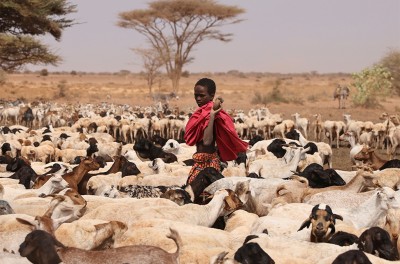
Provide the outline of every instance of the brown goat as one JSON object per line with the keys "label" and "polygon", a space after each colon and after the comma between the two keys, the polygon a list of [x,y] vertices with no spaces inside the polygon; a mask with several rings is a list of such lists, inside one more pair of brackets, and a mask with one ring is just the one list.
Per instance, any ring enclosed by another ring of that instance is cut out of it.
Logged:
{"label": "brown goat", "polygon": [[[331,209],[328,205],[323,204],[319,204],[314,206],[310,215],[309,218],[304,221],[298,231],[302,230],[303,228],[308,227],[312,224],[312,228],[310,237],[310,241],[318,243],[321,242],[328,242],[329,238],[335,233],[335,225],[336,219],[343,220],[343,217],[339,215],[333,213]],[[331,230],[328,234],[328,228],[331,228]]]}
{"label": "brown goat", "polygon": [[118,248],[107,249],[99,251],[91,251],[70,247],[66,247],[51,235],[45,231],[37,230],[33,231],[27,235],[24,241],[20,246],[19,251],[21,256],[26,257],[33,263],[78,263],[93,264],[104,263],[111,264],[122,263],[139,264],[152,263],[175,264],[179,264],[179,253],[182,246],[182,241],[177,231],[170,228],[171,234],[167,236],[175,241],[177,248],[176,253],[170,253],[158,247],[144,245],[126,246]]}
{"label": "brown goat", "polygon": [[[62,176],[64,180],[68,182],[70,188],[72,188],[76,191],[78,189],[78,185],[86,173],[92,170],[96,170],[100,168],[100,166],[94,159],[90,157],[85,157],[87,158],[83,159],[79,165],[73,169],[73,171],[65,174]],[[45,176],[43,177],[38,177],[38,179],[37,179],[32,187],[34,189],[40,188],[50,177],[51,176]]]}

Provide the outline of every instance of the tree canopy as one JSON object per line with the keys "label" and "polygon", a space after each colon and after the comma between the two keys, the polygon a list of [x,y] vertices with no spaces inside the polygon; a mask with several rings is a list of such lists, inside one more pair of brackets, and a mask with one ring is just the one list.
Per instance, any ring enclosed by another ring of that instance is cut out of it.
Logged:
{"label": "tree canopy", "polygon": [[391,74],[393,87],[394,91],[399,95],[400,95],[400,51],[398,50],[391,50],[381,59],[380,64],[383,66],[388,69],[388,70]]}
{"label": "tree canopy", "polygon": [[353,81],[352,86],[356,88],[356,93],[353,99],[353,103],[357,106],[368,108],[376,108],[380,107],[379,100],[388,96],[393,89],[392,82],[392,78],[390,72],[384,67],[380,65],[376,65],[370,68],[366,68],[360,72],[352,74]]}
{"label": "tree canopy", "polygon": [[0,69],[7,71],[11,71],[16,70],[29,63],[34,64],[51,64],[56,65],[62,59],[53,53],[46,45],[43,45],[36,37],[42,35],[49,34],[59,41],[63,30],[73,25],[74,21],[65,17],[69,14],[76,11],[76,6],[69,4],[67,0],[36,0],[26,1],[2,0],[0,3]]}
{"label": "tree canopy", "polygon": [[166,68],[167,73],[172,82],[174,92],[178,91],[180,78],[182,73],[183,67],[194,60],[191,53],[196,45],[205,40],[213,39],[227,42],[231,40],[232,34],[228,33],[224,33],[218,29],[224,25],[237,23],[242,21],[236,17],[244,12],[244,9],[233,6],[220,5],[211,0],[159,0],[149,3],[149,8],[144,10],[136,10],[120,13],[118,25],[123,28],[133,29],[144,35],[163,62]]}

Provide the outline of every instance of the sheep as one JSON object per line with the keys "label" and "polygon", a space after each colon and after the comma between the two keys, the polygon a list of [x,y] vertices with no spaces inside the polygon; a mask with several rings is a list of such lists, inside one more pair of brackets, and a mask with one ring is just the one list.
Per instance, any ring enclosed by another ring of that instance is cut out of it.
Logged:
{"label": "sheep", "polygon": [[30,197],[36,197],[43,196],[55,193],[60,191],[67,187],[68,187],[68,182],[67,182],[63,179],[61,175],[50,175],[49,180],[43,185],[39,188],[38,189],[22,190],[14,189],[10,188],[6,188],[5,193],[4,199],[11,201],[18,199]]}
{"label": "sheep", "polygon": [[10,205],[7,201],[3,200],[0,199],[0,215],[13,214],[15,213],[11,206]]}
{"label": "sheep", "polygon": [[361,144],[369,146],[371,146],[372,142],[372,131],[367,132],[365,131],[363,132],[362,132],[359,138],[358,143]]}
{"label": "sheep", "polygon": [[286,163],[277,161],[277,162],[272,161],[268,160],[269,161],[260,160],[252,162],[249,166],[248,173],[254,173],[264,178],[286,178],[292,175],[294,170],[295,172],[300,160],[305,158],[305,154],[310,148],[295,147],[289,146],[291,147],[283,147],[287,150],[290,161]]}
{"label": "sheep", "polygon": [[188,175],[192,167],[188,166],[184,166],[180,164],[176,163],[166,163],[160,158],[156,158],[151,162],[149,163],[149,167],[157,174],[167,174],[171,176]]}
{"label": "sheep", "polygon": [[55,237],[63,244],[68,247],[74,247],[86,250],[97,250],[104,249],[108,247],[114,248],[114,241],[123,235],[123,233],[127,231],[128,227],[124,223],[117,221],[106,221],[94,219],[90,219],[86,220],[77,220],[71,223],[63,223],[60,227],[55,230]]}
{"label": "sheep", "polygon": [[346,125],[345,132],[349,131],[353,131],[355,133],[356,141],[358,142],[362,131],[363,131],[365,124],[364,126],[364,122],[360,121],[353,120],[351,119],[351,115],[347,114],[343,114],[344,120]]}
{"label": "sheep", "polygon": [[331,186],[324,188],[312,189],[314,188],[308,188],[304,191],[302,196],[301,201],[306,202],[311,198],[311,196],[321,192],[329,191],[334,190],[339,190],[349,192],[358,192],[362,190],[365,186],[364,185],[365,176],[366,178],[372,174],[372,170],[370,168],[366,167],[366,168],[359,169],[356,173],[356,174],[346,185],[340,186]]}
{"label": "sheep", "polygon": [[370,191],[358,193],[354,193],[349,191],[337,190],[332,190],[330,191],[326,191],[314,194],[311,198],[306,201],[306,203],[311,205],[320,203],[324,203],[329,204],[332,208],[341,207],[355,207],[361,204],[366,200],[371,197],[374,193],[374,191]]}
{"label": "sheep", "polygon": [[389,187],[396,190],[400,189],[400,168],[389,168],[381,171],[377,171],[370,175],[364,177],[366,180],[368,186],[371,187]]}
{"label": "sheep", "polygon": [[327,120],[323,123],[323,127],[325,132],[325,136],[328,138],[329,142],[330,143],[328,143],[330,147],[333,147],[333,141],[336,140],[336,148],[339,148],[339,140],[340,134],[344,133],[345,125],[342,121],[335,121]]}
{"label": "sheep", "polygon": [[299,130],[295,129],[293,129],[290,134],[286,134],[286,136],[290,136],[293,140],[297,140],[300,142],[301,146],[306,147],[310,146],[311,147],[312,147],[314,143],[315,145],[320,156],[321,156],[322,164],[328,164],[328,168],[332,168],[332,155],[333,155],[331,147],[327,144],[323,142],[313,142],[309,141],[305,138],[304,137]]}
{"label": "sheep", "polygon": [[311,125],[312,128],[313,126],[314,138],[316,141],[320,141],[322,140],[321,137],[323,127],[321,126],[323,125],[322,118],[321,114],[314,114],[313,117],[315,118]]}
{"label": "sheep", "polygon": [[119,156],[121,155],[122,145],[121,143],[115,142],[100,142],[96,144],[98,149],[97,154],[98,156],[105,157],[110,157]]}
{"label": "sheep", "polygon": [[132,211],[139,210],[145,207],[167,207],[179,206],[170,200],[162,198],[142,198],[144,199],[127,198],[111,199],[107,197],[103,197],[88,195],[84,196],[87,201],[87,208],[84,214],[79,220],[90,219],[97,219],[107,221],[113,221],[113,220],[122,222],[128,225],[134,221],[130,221]]}
{"label": "sheep", "polygon": [[56,148],[55,151],[55,161],[60,161],[60,160],[65,163],[71,163],[77,156],[89,157],[93,156],[94,153],[98,151],[97,147],[95,146],[89,146],[88,149],[84,150],[76,149],[68,149],[70,148],[64,149],[60,149]]}
{"label": "sheep", "polygon": [[177,140],[173,139],[169,139],[162,147],[162,150],[166,152],[175,154],[177,157],[179,162],[180,161],[190,159],[196,151],[195,147],[186,145],[185,143],[180,144]]}
{"label": "sheep", "polygon": [[340,140],[344,140],[348,142],[349,142],[351,148],[350,151],[350,158],[353,165],[360,165],[364,162],[355,159],[354,156],[356,155],[363,149],[364,145],[357,143],[355,137],[354,132],[348,131],[347,132],[343,134],[340,136]]}
{"label": "sheep", "polygon": [[152,246],[141,246],[143,245],[121,247],[113,249],[107,249],[100,251],[89,251],[71,247],[66,247],[48,233],[38,230],[33,231],[26,236],[24,241],[20,246],[19,252],[21,256],[26,257],[32,262],[49,263],[60,263],[58,262],[72,263],[77,259],[84,259],[86,263],[90,264],[105,263],[141,263],[151,263],[155,262],[160,263],[179,263],[179,252],[182,245],[182,241],[179,235],[174,229],[170,229],[171,234],[167,236],[176,242],[177,250],[171,254],[160,248]]}
{"label": "sheep", "polygon": [[44,163],[53,161],[55,157],[55,148],[52,146],[47,144],[43,144],[36,147],[34,149],[30,151],[33,152],[35,162],[37,160],[43,161],[42,162]]}
{"label": "sheep", "polygon": [[[294,180],[286,180],[278,178],[264,179],[256,179],[252,178],[248,179],[241,177],[230,177],[221,179],[216,181],[208,186],[204,191],[208,193],[212,194],[218,190],[223,188],[232,189],[236,189],[238,185],[242,182],[248,182],[248,187],[251,197],[250,201],[254,202],[254,208],[250,211],[260,216],[268,214],[268,208],[265,204],[270,204],[276,196],[275,191],[279,185],[285,183],[291,185],[305,184],[300,181],[300,177],[297,176],[293,177],[289,177]],[[245,201],[243,201],[246,207]]]}
{"label": "sheep", "polygon": [[[90,214],[83,216],[83,219],[96,217],[95,218],[106,220],[117,220],[127,224],[139,220],[152,218],[167,219],[205,226],[211,227],[220,215],[225,214],[234,210],[241,204],[240,200],[234,195],[233,191],[228,191],[223,189],[214,194],[212,200],[207,205],[187,204],[178,207],[173,201],[168,201],[173,204],[173,206],[151,207],[142,208],[142,209],[136,212],[132,208],[131,204],[129,208],[129,217],[125,217],[122,213],[110,216],[106,216],[106,218],[99,218],[100,213],[99,208],[95,209],[96,212],[88,213]],[[122,212],[127,210],[121,206],[113,209]],[[116,205],[113,204],[109,204],[108,207]],[[108,215],[111,211],[107,210]],[[169,200],[163,199],[161,199],[167,201]]]}
{"label": "sheep", "polygon": [[106,175],[98,175],[94,177],[92,177],[87,181],[86,188],[87,192],[82,194],[98,195],[102,195],[101,194],[104,190],[110,186],[117,186],[122,177],[121,178],[121,173],[117,173]]}
{"label": "sheep", "polygon": [[309,127],[309,120],[306,118],[300,118],[300,114],[296,113],[292,115],[294,118],[295,124],[295,128],[297,129],[301,129],[303,132],[306,139],[308,137],[307,134]]}

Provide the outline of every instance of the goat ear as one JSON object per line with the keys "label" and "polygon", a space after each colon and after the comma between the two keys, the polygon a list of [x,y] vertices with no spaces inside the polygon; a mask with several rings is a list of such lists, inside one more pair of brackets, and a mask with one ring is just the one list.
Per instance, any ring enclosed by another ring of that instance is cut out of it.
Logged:
{"label": "goat ear", "polygon": [[305,228],[306,226],[308,229],[311,223],[311,216],[306,220],[304,221],[298,230],[299,231]]}
{"label": "goat ear", "polygon": [[144,147],[146,150],[150,150],[150,148],[151,146],[149,142],[145,142]]}
{"label": "goat ear", "polygon": [[103,224],[98,224],[94,225],[94,226],[96,230],[96,231],[101,230],[105,228],[110,224],[108,223],[101,223]]}
{"label": "goat ear", "polygon": [[235,203],[231,197],[230,196],[226,196],[228,197],[224,197],[226,198],[224,199],[226,203],[229,207],[231,209],[235,209],[237,207]]}
{"label": "goat ear", "polygon": [[373,250],[374,248],[372,238],[370,234],[368,234],[364,237],[365,239],[366,240],[360,243],[363,246],[361,246],[363,251],[367,253],[368,253],[372,254],[374,250]]}
{"label": "goat ear", "polygon": [[28,219],[18,218],[17,216],[16,220],[20,223],[28,226],[31,227],[32,230],[38,229],[38,221],[35,219]]}
{"label": "goat ear", "polygon": [[343,221],[343,217],[341,215],[333,214],[332,215],[333,221],[335,224],[335,220],[338,219],[342,221]]}

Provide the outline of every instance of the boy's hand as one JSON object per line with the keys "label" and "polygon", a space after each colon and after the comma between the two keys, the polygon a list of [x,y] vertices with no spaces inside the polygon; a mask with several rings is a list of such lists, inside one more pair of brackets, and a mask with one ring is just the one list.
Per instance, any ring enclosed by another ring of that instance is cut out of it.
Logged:
{"label": "boy's hand", "polygon": [[222,104],[224,101],[222,97],[216,97],[218,98],[214,99],[213,110],[216,111],[222,109]]}

